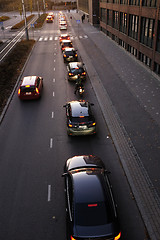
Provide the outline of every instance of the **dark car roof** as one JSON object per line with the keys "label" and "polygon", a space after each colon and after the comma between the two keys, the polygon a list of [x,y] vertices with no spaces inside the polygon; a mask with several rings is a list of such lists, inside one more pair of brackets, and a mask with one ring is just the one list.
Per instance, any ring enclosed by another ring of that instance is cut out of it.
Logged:
{"label": "dark car roof", "polygon": [[74,199],[76,203],[86,203],[90,204],[99,202],[104,201],[104,194],[103,189],[101,184],[102,182],[101,175],[101,171],[99,170],[95,171],[95,168],[93,171],[90,169],[84,171],[74,172],[76,173],[72,174],[74,185],[74,191],[75,199]]}

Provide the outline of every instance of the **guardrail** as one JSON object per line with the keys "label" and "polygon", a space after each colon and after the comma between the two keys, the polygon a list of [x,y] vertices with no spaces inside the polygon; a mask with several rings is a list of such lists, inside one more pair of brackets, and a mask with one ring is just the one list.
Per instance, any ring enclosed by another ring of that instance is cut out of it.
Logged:
{"label": "guardrail", "polygon": [[[23,27],[23,29],[9,42],[0,52],[0,62],[5,58],[12,49],[17,43],[17,41],[18,43],[23,36],[24,36],[25,32],[25,27]],[[32,23],[34,23],[37,19],[39,17],[35,16],[27,25],[28,29],[30,28]]]}

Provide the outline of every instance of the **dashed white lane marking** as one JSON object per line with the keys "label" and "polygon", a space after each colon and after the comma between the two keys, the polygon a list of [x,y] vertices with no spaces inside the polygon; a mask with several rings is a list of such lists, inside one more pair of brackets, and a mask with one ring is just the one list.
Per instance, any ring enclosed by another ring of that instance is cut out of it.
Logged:
{"label": "dashed white lane marking", "polygon": [[48,185],[48,200],[47,198],[48,202],[51,201],[51,185]]}
{"label": "dashed white lane marking", "polygon": [[50,148],[54,147],[53,146],[53,139],[51,137],[50,142]]}

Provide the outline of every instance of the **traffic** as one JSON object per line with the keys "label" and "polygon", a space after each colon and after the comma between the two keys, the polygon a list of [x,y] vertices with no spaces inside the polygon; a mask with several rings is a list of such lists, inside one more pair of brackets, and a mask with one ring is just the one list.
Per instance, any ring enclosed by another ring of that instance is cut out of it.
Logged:
{"label": "traffic", "polygon": [[[7,162],[2,162],[0,171],[1,175],[0,188],[2,193],[3,210],[1,207],[2,218],[1,227],[7,226],[9,230],[6,236],[4,232],[0,233],[1,239],[24,239],[65,239],[69,240],[84,239],[134,239],[135,234],[140,236],[138,240],[142,239],[140,234],[134,231],[134,224],[144,229],[137,207],[130,195],[130,191],[111,138],[100,108],[92,88],[86,66],[88,62],[83,62],[80,50],[77,46],[76,41],[72,41],[73,35],[68,15],[54,13],[53,22],[46,22],[44,26],[44,32],[51,32],[56,37],[58,31],[59,35],[58,41],[46,42],[38,41],[28,63],[25,68],[21,82],[13,99],[1,128],[3,133],[0,138],[0,143],[3,147],[1,153],[1,160],[7,158]],[[65,28],[60,26],[61,21],[65,22]],[[4,187],[2,179],[5,179],[6,190]],[[13,193],[7,198],[8,191]],[[9,151],[6,151],[6,146],[10,146]],[[5,211],[9,206],[9,211]],[[5,219],[10,219],[9,223]],[[127,219],[128,215],[131,220]]]}

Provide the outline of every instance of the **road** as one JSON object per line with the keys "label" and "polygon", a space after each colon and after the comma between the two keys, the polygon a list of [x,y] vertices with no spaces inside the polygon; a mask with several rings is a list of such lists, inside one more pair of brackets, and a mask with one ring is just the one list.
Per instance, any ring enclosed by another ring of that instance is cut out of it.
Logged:
{"label": "road", "polygon": [[[23,102],[18,99],[16,91],[14,94],[4,118],[0,126],[0,186],[1,197],[0,202],[0,240],[35,240],[66,239],[64,179],[61,176],[63,172],[63,167],[66,159],[75,155],[88,154],[92,154],[101,157],[107,168],[111,173],[110,177],[118,209],[123,239],[137,240],[148,239],[144,224],[118,154],[112,139],[98,100],[94,91],[92,82],[88,76],[85,86],[85,93],[84,98],[89,101],[94,103],[94,111],[97,121],[98,131],[96,136],[71,138],[66,135],[66,127],[65,110],[62,106],[68,101],[78,99],[74,94],[74,85],[68,82],[66,67],[63,60],[58,39],[60,33],[58,29],[58,16],[56,14],[54,24],[45,24],[40,32],[35,32],[34,37],[38,39],[22,76],[31,75],[39,75],[44,77],[44,86],[42,98],[38,101]],[[69,14],[68,19],[69,24],[68,31],[72,36],[73,44],[78,50],[79,57],[81,60],[81,52],[79,48],[79,40],[83,43],[80,47],[90,55],[90,60],[97,71],[100,66],[103,66],[103,61],[96,54],[99,64],[95,63],[93,40],[74,22],[69,21]],[[131,93],[126,89],[120,89],[117,84],[118,89],[120,90],[114,99],[119,104],[116,109],[120,109],[120,99]],[[112,80],[117,82],[114,74],[110,69],[105,67],[104,69],[104,77],[113,73]],[[124,117],[130,107],[124,108],[124,112],[120,112],[120,118]],[[113,96],[115,96],[115,90],[112,81],[110,84]],[[91,29],[91,35],[94,34],[92,27]],[[84,63],[88,66],[87,62]]]}

